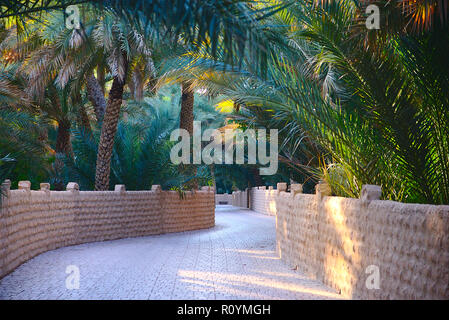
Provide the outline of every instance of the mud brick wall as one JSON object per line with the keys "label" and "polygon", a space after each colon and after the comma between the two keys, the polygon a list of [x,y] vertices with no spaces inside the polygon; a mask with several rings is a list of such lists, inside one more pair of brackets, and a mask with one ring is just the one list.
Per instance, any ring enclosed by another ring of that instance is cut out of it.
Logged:
{"label": "mud brick wall", "polygon": [[224,204],[236,206],[237,207],[248,208],[248,206],[247,191],[233,191],[232,194],[217,194],[215,195],[215,199],[216,205]]}
{"label": "mud brick wall", "polygon": [[231,205],[232,205],[232,201],[233,199],[232,194],[215,194],[215,199],[216,205],[224,204]]}
{"label": "mud brick wall", "polygon": [[[364,186],[361,199],[354,199],[327,196],[328,192],[322,184],[315,195],[297,193],[280,192],[276,198],[276,225],[278,254],[289,266],[294,267],[340,291],[345,297],[359,299],[449,299],[449,206],[409,204],[379,200],[380,188],[375,186]],[[379,271],[379,289],[373,288],[370,278],[375,274],[373,267]],[[370,191],[369,187],[374,187],[374,196]]]}
{"label": "mud brick wall", "polygon": [[244,208],[248,208],[248,197],[247,190],[243,191],[234,191],[232,194],[232,205],[238,207]]}
{"label": "mud brick wall", "polygon": [[180,197],[177,191],[171,191],[163,192],[161,200],[161,204],[163,209],[162,224],[164,233],[187,231],[213,227],[215,224],[214,191],[212,188],[210,191],[206,190],[196,191],[189,191],[184,193],[183,198]]}
{"label": "mud brick wall", "polygon": [[279,190],[275,190],[271,187],[267,188],[266,186],[261,186],[259,187],[255,187],[250,189],[250,209],[259,213],[272,216],[276,215],[277,210],[276,207],[276,200]]}
{"label": "mud brick wall", "polygon": [[61,247],[90,242],[151,235],[200,229],[213,227],[215,223],[214,204],[214,191],[207,189],[186,193],[183,199],[174,191],[161,191],[160,186],[153,186],[152,191],[126,191],[124,186],[116,186],[116,191],[79,191],[76,184],[70,183],[66,191],[49,191],[49,185],[43,183],[39,191],[30,190],[28,182],[20,182],[18,190],[9,190],[9,184],[3,185],[3,190],[9,195],[2,199],[0,215],[0,278],[12,271],[20,265],[38,254]]}

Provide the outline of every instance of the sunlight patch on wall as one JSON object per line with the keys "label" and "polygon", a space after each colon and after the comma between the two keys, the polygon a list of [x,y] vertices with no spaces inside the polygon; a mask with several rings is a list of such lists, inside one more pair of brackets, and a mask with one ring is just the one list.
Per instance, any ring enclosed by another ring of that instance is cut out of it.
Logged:
{"label": "sunlight patch on wall", "polygon": [[340,289],[345,296],[351,296],[354,289],[351,284],[354,277],[353,271],[353,267],[360,265],[360,257],[356,252],[355,247],[357,240],[352,238],[351,233],[351,228],[348,227],[348,217],[345,213],[344,202],[346,199],[337,197],[333,197],[326,200],[324,204],[326,210],[330,228],[334,232],[324,234],[331,234],[330,239],[326,239],[325,262],[325,269],[328,278],[334,281],[334,286]]}

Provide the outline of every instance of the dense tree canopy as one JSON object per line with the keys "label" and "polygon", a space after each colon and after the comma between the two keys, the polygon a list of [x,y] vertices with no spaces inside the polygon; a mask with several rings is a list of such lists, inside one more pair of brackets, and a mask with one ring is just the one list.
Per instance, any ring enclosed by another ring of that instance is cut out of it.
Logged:
{"label": "dense tree canopy", "polygon": [[[448,1],[359,1],[353,0],[281,1],[164,0],[88,1],[3,1],[0,7],[0,52],[0,158],[0,181],[7,176],[14,179],[50,180],[55,188],[62,188],[69,179],[76,179],[86,189],[108,190],[113,183],[125,183],[132,189],[147,188],[153,183],[180,190],[216,181],[217,188],[225,192],[262,183],[271,184],[281,180],[303,183],[307,192],[311,192],[318,179],[328,181],[335,195],[358,197],[363,183],[382,185],[383,198],[407,202],[449,204],[449,56]],[[241,128],[279,128],[279,172],[273,177],[258,176],[256,166],[202,165],[190,172],[167,164],[170,145],[168,134],[174,127],[190,128],[194,118],[217,128],[233,123]],[[81,28],[72,30],[65,27],[64,7],[77,3],[81,12]],[[368,6],[374,4],[380,9],[379,29],[368,29],[365,23],[369,15]],[[219,101],[230,101],[233,107],[225,114],[213,108]],[[149,178],[138,182],[142,174]]]}

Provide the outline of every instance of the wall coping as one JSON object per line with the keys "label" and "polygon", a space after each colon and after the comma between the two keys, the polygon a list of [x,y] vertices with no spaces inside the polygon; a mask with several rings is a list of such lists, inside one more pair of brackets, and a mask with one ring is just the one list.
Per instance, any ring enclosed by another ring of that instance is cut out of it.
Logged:
{"label": "wall coping", "polygon": [[77,183],[69,183],[65,191],[50,191],[49,183],[42,183],[39,190],[30,190],[30,181],[20,181],[20,189],[11,190],[9,181],[1,185],[8,197],[2,196],[0,215],[0,279],[21,264],[41,253],[62,247],[84,243],[187,231],[209,228],[215,226],[215,211],[214,190],[210,188],[184,192],[182,198],[177,191],[164,191],[157,185],[150,190],[134,191],[127,191],[125,185],[117,185],[113,191],[80,191]]}

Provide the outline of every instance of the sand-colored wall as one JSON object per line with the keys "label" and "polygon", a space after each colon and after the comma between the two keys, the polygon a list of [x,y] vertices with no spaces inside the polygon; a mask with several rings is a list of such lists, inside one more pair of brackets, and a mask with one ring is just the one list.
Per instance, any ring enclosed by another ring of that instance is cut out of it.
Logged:
{"label": "sand-colored wall", "polygon": [[178,192],[174,191],[163,191],[161,196],[162,218],[162,233],[178,232],[208,228],[213,227],[215,223],[214,189],[209,190],[193,191],[186,192],[184,198],[180,199]]}
{"label": "sand-colored wall", "polygon": [[251,188],[250,193],[250,209],[260,213],[273,216],[276,215],[276,197],[279,192],[271,187],[267,190],[266,186],[257,187]]}
{"label": "sand-colored wall", "polygon": [[[292,268],[296,268],[338,290],[346,297],[358,299],[449,299],[449,206],[407,204],[390,201],[374,200],[379,196],[367,196],[361,199],[353,199],[327,196],[318,190],[316,195],[298,193],[280,192],[275,196],[276,214],[277,249],[281,259],[288,263]],[[379,289],[375,288],[374,279],[377,267],[379,272]]]}
{"label": "sand-colored wall", "polygon": [[225,204],[232,205],[232,201],[233,199],[232,194],[215,194],[215,199],[216,205]]}
{"label": "sand-colored wall", "polygon": [[45,184],[40,191],[30,191],[26,183],[18,190],[11,190],[4,188],[8,194],[8,198],[3,198],[0,214],[0,278],[7,274],[26,261],[43,252],[61,247],[90,242],[151,235],[214,227],[215,222],[214,207],[214,191],[208,188],[198,191],[186,192],[183,200],[176,191],[161,191],[160,186],[153,186],[152,191],[125,191],[124,186],[117,186],[116,191],[78,191],[76,185],[72,184],[68,191],[49,191]]}
{"label": "sand-colored wall", "polygon": [[215,199],[216,205],[224,204],[236,206],[237,207],[248,208],[248,206],[247,191],[233,191],[232,194],[217,194],[215,195]]}
{"label": "sand-colored wall", "polygon": [[244,191],[234,191],[232,194],[232,205],[238,207],[244,208],[248,208],[248,191],[246,190]]}

